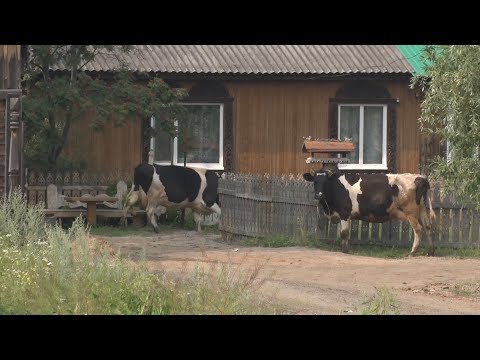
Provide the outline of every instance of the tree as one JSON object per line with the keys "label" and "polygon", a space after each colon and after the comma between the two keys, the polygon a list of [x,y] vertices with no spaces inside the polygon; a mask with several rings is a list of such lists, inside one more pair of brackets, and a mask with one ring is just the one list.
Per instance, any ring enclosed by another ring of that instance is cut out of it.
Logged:
{"label": "tree", "polygon": [[447,145],[448,154],[435,157],[428,166],[433,178],[439,180],[446,191],[453,191],[464,200],[471,202],[480,208],[480,172],[476,170],[480,168],[479,148],[480,144],[480,46],[463,46],[443,46],[437,47],[429,46],[424,49],[423,55],[426,62],[425,75],[415,77],[412,82],[412,86],[419,87],[424,91],[425,97],[421,105],[420,127],[423,132],[437,136],[443,144]]}
{"label": "tree", "polygon": [[[26,126],[26,161],[28,167],[55,168],[68,137],[73,122],[83,119],[88,111],[91,120],[90,127],[97,131],[108,121],[112,121],[115,126],[123,126],[129,121],[149,119],[154,116],[156,120],[156,129],[151,132],[163,130],[175,136],[174,122],[183,118],[185,109],[178,103],[185,95],[184,90],[172,89],[161,79],[143,74],[144,81],[135,81],[133,74],[127,67],[122,55],[135,50],[130,46],[96,45],[32,45],[29,50],[29,56],[23,78],[23,85],[26,95],[23,100],[24,118]],[[118,69],[109,80],[83,71],[86,65],[95,60],[99,54],[110,57],[118,63]],[[63,71],[51,71],[58,68]]]}

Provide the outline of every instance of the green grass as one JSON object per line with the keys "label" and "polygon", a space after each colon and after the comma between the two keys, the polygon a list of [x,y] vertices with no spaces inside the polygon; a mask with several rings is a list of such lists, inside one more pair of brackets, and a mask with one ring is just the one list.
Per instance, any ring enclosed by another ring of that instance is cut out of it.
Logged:
{"label": "green grass", "polygon": [[475,298],[480,297],[480,283],[478,282],[468,282],[464,283],[455,285],[452,289],[453,293],[460,296],[470,297],[474,297]]}
{"label": "green grass", "polygon": [[27,206],[22,194],[16,192],[11,197],[0,199],[0,314],[266,314],[276,312],[259,296],[257,291],[262,282],[258,278],[260,268],[256,267],[252,269],[226,264],[213,264],[207,269],[197,267],[192,271],[185,271],[177,276],[164,272],[156,274],[150,273],[143,262],[135,263],[115,255],[106,244],[92,241],[82,219],[78,218],[67,231],[56,225],[45,224],[41,208]]}
{"label": "green grass", "polygon": [[375,289],[377,290],[374,295],[366,301],[364,302],[362,312],[363,315],[399,315],[399,307],[396,299],[394,295],[388,287],[384,286]]}
{"label": "green grass", "polygon": [[[295,235],[290,237],[281,235],[262,237],[249,238],[243,241],[246,246],[271,247],[281,247],[300,246],[316,248],[323,250],[341,252],[341,241],[329,242],[318,240],[304,231],[299,230]],[[363,256],[383,258],[390,258],[397,259],[406,257],[409,253],[412,247],[405,247],[369,245],[355,245],[349,244],[349,254]],[[480,258],[480,249],[456,248],[439,248],[437,247],[435,251],[435,257]],[[426,247],[421,244],[417,252],[417,256],[426,255]]]}
{"label": "green grass", "polygon": [[[126,227],[117,225],[98,225],[91,228],[90,232],[92,235],[103,236],[121,237],[122,236],[154,236],[158,235],[154,231],[152,226],[149,223],[142,227],[130,225]],[[160,233],[166,233],[181,229],[189,231],[197,231],[197,226],[194,221],[192,212],[187,209],[185,215],[184,226],[181,225],[181,211],[178,209],[168,209],[166,214],[163,214],[158,220],[159,229]],[[211,233],[219,233],[217,224],[212,226],[202,226],[202,232]]]}

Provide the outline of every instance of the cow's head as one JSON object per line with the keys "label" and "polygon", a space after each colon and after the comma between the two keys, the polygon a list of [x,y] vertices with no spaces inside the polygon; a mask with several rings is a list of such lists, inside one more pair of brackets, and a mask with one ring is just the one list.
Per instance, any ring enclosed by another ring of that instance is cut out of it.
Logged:
{"label": "cow's head", "polygon": [[307,181],[314,183],[314,198],[317,200],[324,200],[325,196],[325,188],[326,182],[334,176],[334,171],[327,169],[323,169],[314,172],[313,174],[309,172],[303,174],[303,178]]}

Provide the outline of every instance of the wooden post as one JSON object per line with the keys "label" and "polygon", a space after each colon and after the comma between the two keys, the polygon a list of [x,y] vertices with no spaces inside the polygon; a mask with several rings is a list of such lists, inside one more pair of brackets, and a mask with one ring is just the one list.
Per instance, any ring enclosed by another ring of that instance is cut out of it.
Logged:
{"label": "wooden post", "polygon": [[[180,218],[181,227],[183,228],[185,221],[185,208],[182,208],[181,213],[181,220]],[[184,145],[184,167],[186,167],[186,162],[187,154]]]}
{"label": "wooden post", "polygon": [[94,202],[88,202],[87,205],[87,220],[90,225],[95,226],[96,224],[96,203]]}
{"label": "wooden post", "polygon": [[4,138],[5,144],[5,174],[5,193],[10,194],[15,187],[19,186],[23,186],[24,177],[23,176],[23,125],[21,119],[22,108],[21,105],[21,99],[22,93],[21,89],[11,89],[0,91],[0,95],[5,96],[5,134]]}

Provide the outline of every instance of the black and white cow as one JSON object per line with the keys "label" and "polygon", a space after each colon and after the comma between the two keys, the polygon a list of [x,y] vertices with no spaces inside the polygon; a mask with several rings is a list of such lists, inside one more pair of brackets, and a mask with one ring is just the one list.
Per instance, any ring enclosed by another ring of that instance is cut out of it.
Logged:
{"label": "black and white cow", "polygon": [[[414,255],[420,243],[422,229],[426,228],[429,244],[427,255],[434,255],[434,249],[431,228],[435,219],[435,214],[432,208],[430,192],[430,185],[426,177],[422,175],[405,173],[401,174],[341,174],[337,167],[323,169],[310,173],[303,174],[304,179],[314,183],[314,198],[318,200],[326,216],[334,223],[341,223],[342,252],[348,252],[349,228],[352,220],[360,220],[370,222],[384,222],[394,219],[398,219],[404,222],[408,221],[414,230],[414,240],[410,255]],[[430,209],[428,217],[426,205],[427,197]]]}
{"label": "black and white cow", "polygon": [[130,207],[140,200],[142,207],[146,209],[147,216],[156,232],[159,231],[155,216],[157,209],[161,207],[170,208],[191,208],[194,213],[194,219],[197,224],[197,230],[201,232],[201,223],[202,215],[209,215],[214,213],[220,216],[221,212],[219,205],[218,186],[219,176],[215,171],[199,168],[176,166],[170,165],[166,166],[146,164],[145,163],[137,166],[134,171],[134,179],[131,190],[127,196],[125,210],[125,214]]}

